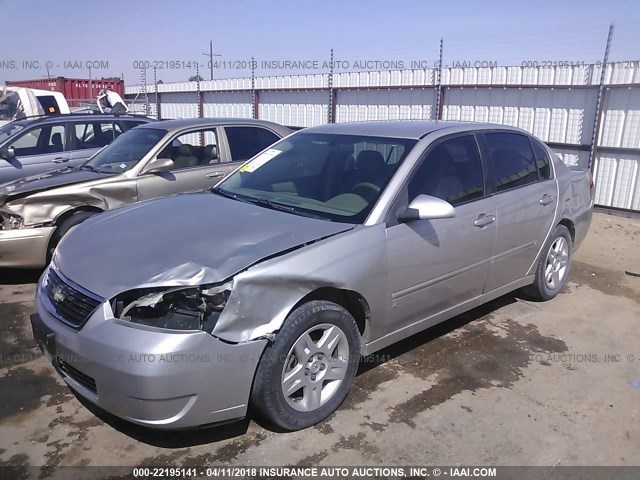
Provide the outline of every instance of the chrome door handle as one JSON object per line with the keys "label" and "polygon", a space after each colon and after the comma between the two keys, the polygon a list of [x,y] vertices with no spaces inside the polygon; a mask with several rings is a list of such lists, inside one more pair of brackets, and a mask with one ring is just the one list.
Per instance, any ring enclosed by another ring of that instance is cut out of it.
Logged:
{"label": "chrome door handle", "polygon": [[61,157],[57,157],[51,162],[58,164],[67,162],[70,160],[67,158]]}
{"label": "chrome door handle", "polygon": [[539,201],[540,204],[544,206],[548,205],[554,201],[554,197],[550,195],[546,194],[545,193]]}
{"label": "chrome door handle", "polygon": [[206,175],[206,178],[219,178],[224,177],[224,173],[222,172],[214,172]]}
{"label": "chrome door handle", "polygon": [[491,215],[482,214],[474,221],[474,225],[481,228],[486,226],[494,222],[495,220],[495,216]]}

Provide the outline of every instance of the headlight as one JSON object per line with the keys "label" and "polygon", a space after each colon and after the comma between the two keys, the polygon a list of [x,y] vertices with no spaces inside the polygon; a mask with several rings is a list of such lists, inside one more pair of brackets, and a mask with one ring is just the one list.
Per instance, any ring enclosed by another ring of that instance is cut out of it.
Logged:
{"label": "headlight", "polygon": [[24,222],[23,218],[17,215],[11,214],[2,214],[0,218],[2,221],[0,228],[6,230],[14,230],[22,228],[24,226]]}
{"label": "headlight", "polygon": [[112,301],[112,308],[116,317],[130,322],[174,330],[202,330],[211,333],[229,298],[233,285],[232,281],[219,285],[208,285],[196,287],[172,287],[161,289],[139,289],[125,292],[115,297]]}

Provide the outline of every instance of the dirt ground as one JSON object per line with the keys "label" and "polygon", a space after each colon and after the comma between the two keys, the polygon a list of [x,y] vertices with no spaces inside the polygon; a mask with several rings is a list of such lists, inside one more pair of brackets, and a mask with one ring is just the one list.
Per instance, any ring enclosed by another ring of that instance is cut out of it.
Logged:
{"label": "dirt ground", "polygon": [[420,465],[640,465],[640,278],[624,272],[640,274],[640,220],[597,213],[585,244],[576,253],[568,285],[555,300],[544,303],[529,302],[512,293],[378,353],[377,361],[363,363],[348,399],[332,417],[316,427],[295,433],[275,433],[249,420],[201,431],[164,433],[133,426],[98,412],[97,417],[73,395],[34,346],[29,321],[37,272],[4,272],[0,289],[0,465],[41,466],[40,475],[46,476],[60,466],[81,465]]}

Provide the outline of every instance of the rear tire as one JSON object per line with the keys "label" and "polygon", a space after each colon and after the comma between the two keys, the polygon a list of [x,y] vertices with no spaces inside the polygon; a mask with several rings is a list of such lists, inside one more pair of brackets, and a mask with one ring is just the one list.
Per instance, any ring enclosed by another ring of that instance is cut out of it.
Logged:
{"label": "rear tire", "polygon": [[271,345],[267,347],[258,366],[250,399],[252,410],[268,423],[286,431],[299,430],[321,422],[334,412],[346,397],[355,376],[360,356],[360,336],[356,323],[350,313],[339,305],[326,301],[310,301],[294,310],[286,320]]}
{"label": "rear tire", "polygon": [[569,230],[563,225],[558,225],[554,230],[548,240],[543,250],[536,270],[535,279],[533,284],[522,289],[526,295],[536,300],[546,301],[555,297],[565,285],[570,270],[573,246],[571,236]]}
{"label": "rear tire", "polygon": [[81,223],[90,217],[95,215],[99,212],[81,211],[74,213],[63,221],[57,227],[50,240],[47,252],[47,265],[51,260],[55,249],[64,235],[66,235],[71,228]]}

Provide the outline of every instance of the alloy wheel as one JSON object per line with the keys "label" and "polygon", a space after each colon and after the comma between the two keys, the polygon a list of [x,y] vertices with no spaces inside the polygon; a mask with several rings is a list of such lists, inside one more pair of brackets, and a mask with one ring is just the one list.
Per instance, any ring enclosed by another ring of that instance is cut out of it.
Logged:
{"label": "alloy wheel", "polygon": [[560,285],[561,285],[567,272],[569,258],[568,243],[565,238],[561,236],[554,241],[549,250],[545,267],[544,275],[545,283],[550,290],[555,290]]}
{"label": "alloy wheel", "polygon": [[294,343],[286,357],[281,379],[281,388],[287,403],[294,409],[301,412],[310,412],[317,409],[331,399],[335,394],[346,375],[349,362],[349,345],[346,335],[338,326],[331,324],[320,324],[310,328],[301,335]]}

